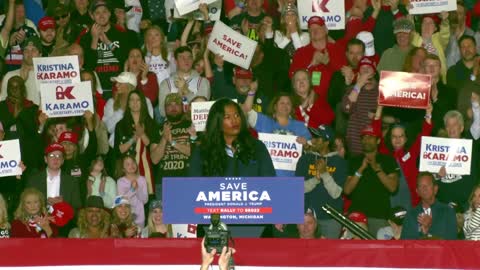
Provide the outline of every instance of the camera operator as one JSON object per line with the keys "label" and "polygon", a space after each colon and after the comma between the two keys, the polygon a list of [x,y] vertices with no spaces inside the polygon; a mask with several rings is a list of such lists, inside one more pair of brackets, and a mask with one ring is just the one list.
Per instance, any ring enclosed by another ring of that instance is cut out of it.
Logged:
{"label": "camera operator", "polygon": [[[200,270],[208,270],[209,267],[212,263],[216,254],[216,249],[212,249],[210,253],[207,250],[205,246],[205,237],[202,241],[201,247],[202,253],[202,262]],[[237,251],[233,248],[231,248],[224,246],[218,260],[218,265],[220,270],[228,270],[229,267],[230,257]]]}

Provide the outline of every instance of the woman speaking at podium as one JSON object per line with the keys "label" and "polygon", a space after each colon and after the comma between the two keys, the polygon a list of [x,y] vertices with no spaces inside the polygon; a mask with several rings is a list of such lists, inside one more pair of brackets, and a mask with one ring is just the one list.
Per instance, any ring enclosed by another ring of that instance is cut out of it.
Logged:
{"label": "woman speaking at podium", "polygon": [[[247,121],[239,105],[230,99],[223,98],[216,101],[210,109],[206,125],[205,135],[199,146],[194,149],[190,161],[189,176],[218,177],[260,177],[275,176],[275,172],[271,158],[264,144],[252,137],[247,127]],[[261,225],[235,225],[229,227],[233,237],[259,237],[262,233],[265,226]],[[203,230],[199,229],[199,233],[203,234]]]}

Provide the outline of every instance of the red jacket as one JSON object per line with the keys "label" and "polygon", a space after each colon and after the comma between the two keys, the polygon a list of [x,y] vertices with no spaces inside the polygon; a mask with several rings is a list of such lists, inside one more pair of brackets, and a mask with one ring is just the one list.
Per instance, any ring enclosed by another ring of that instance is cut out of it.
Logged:
{"label": "red jacket", "polygon": [[[48,238],[43,230],[39,232],[36,231],[35,228],[28,225],[17,219],[14,219],[11,225],[11,237],[14,238]],[[58,229],[55,225],[51,223],[50,226],[52,230],[52,234],[49,238],[55,238],[58,234]]]}
{"label": "red jacket", "polygon": [[157,103],[159,91],[159,85],[157,80],[157,76],[152,72],[148,72],[147,75],[147,83],[144,85],[142,85],[141,80],[141,75],[140,73],[137,77],[137,86],[136,88],[144,93],[145,97],[149,98],[153,106]]}
{"label": "red jacket", "polygon": [[[309,120],[307,124],[308,127],[317,128],[321,125],[331,125],[331,124],[335,118],[334,112],[326,101],[317,98],[311,109],[307,113],[308,117],[309,115]],[[301,112],[300,107],[296,107],[295,110],[296,117],[298,121],[306,122]]]}
{"label": "red jacket", "polygon": [[102,94],[98,93],[100,92],[95,92],[96,106],[96,112],[100,119],[102,119],[104,114],[104,108],[106,104],[106,102],[103,98]]}
{"label": "red jacket", "polygon": [[[416,191],[416,186],[417,176],[419,172],[417,165],[417,160],[420,155],[421,146],[421,142],[422,136],[430,136],[433,126],[425,121],[423,122],[422,131],[418,135],[415,141],[408,150],[403,149],[395,150],[393,153],[387,148],[383,137],[382,136],[379,148],[380,153],[393,156],[400,165],[402,172],[405,177],[408,186],[410,191],[411,199],[412,206],[415,207],[420,200]],[[381,130],[381,119],[377,120],[373,120],[372,124],[374,129]]]}
{"label": "red jacket", "polygon": [[317,98],[327,101],[327,94],[329,87],[331,78],[334,72],[346,64],[344,41],[338,41],[335,43],[327,43],[325,50],[328,52],[330,60],[327,65],[320,64],[315,66],[309,66],[312,60],[314,54],[317,49],[314,48],[311,43],[308,45],[298,49],[295,53],[289,70],[289,76],[292,77],[295,72],[300,69],[308,69],[309,73],[317,72],[321,72],[320,84],[318,86],[314,86],[314,91],[320,96]]}

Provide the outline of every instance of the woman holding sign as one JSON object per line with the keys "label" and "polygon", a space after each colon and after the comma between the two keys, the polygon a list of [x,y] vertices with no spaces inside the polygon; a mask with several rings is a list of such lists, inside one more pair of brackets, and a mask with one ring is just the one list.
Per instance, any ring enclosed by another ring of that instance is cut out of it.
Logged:
{"label": "woman holding sign", "polygon": [[[254,100],[254,97],[249,94],[246,98],[243,109],[247,115],[249,125],[258,132],[274,134],[291,135],[297,136],[297,143],[304,145],[307,145],[307,140],[311,140],[311,135],[303,123],[294,119],[295,118],[292,99],[290,95],[286,93],[281,93],[274,97],[270,104],[268,114],[266,115],[257,112],[252,109]],[[294,171],[280,170],[276,169],[277,176],[294,176]]]}
{"label": "woman holding sign", "polygon": [[439,17],[435,14],[429,14],[421,16],[421,33],[414,32],[413,37],[411,42],[413,46],[418,47],[424,47],[428,53],[438,55],[441,61],[441,67],[442,81],[446,82],[447,65],[446,60],[445,51],[449,42],[450,34],[450,27],[448,18],[449,12],[443,11]]}
{"label": "woman holding sign", "polygon": [[[425,118],[421,131],[417,136],[412,144],[407,146],[407,133],[406,127],[400,124],[393,125],[388,131],[386,135],[386,141],[384,137],[381,140],[379,148],[380,153],[393,156],[401,168],[401,178],[399,181],[399,187],[396,193],[391,198],[391,205],[399,205],[408,210],[417,205],[420,200],[416,192],[417,184],[417,178],[418,172],[417,161],[420,155],[422,136],[430,136],[433,127],[432,124],[432,116],[433,106],[431,104],[425,111]],[[380,130],[382,129],[382,114],[383,106],[378,106],[372,125],[375,129]]]}

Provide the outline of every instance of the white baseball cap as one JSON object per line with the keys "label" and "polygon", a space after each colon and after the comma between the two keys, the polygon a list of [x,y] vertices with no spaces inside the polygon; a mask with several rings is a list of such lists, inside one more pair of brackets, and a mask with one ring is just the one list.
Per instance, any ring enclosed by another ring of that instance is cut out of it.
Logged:
{"label": "white baseball cap", "polygon": [[135,74],[131,72],[123,72],[118,75],[119,76],[113,77],[112,76],[111,81],[114,82],[123,83],[127,83],[132,85],[135,87],[137,87],[137,79]]}
{"label": "white baseball cap", "polygon": [[361,31],[361,32],[357,34],[356,38],[362,41],[365,45],[365,56],[373,56],[375,55],[374,38],[372,34],[372,33],[365,31]]}

